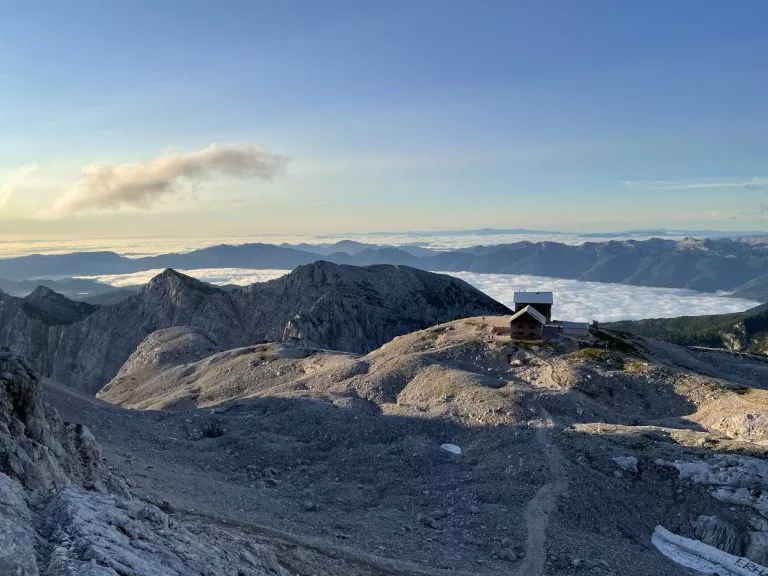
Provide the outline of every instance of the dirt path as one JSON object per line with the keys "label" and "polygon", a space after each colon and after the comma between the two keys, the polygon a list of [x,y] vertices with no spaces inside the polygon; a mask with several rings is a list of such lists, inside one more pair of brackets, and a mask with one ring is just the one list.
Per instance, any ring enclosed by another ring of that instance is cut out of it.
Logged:
{"label": "dirt path", "polygon": [[527,544],[525,556],[521,564],[515,572],[516,576],[537,576],[542,574],[546,561],[546,534],[550,519],[559,496],[565,493],[568,487],[568,481],[564,459],[551,441],[550,432],[554,424],[549,414],[544,409],[539,408],[543,418],[542,425],[537,429],[536,438],[546,453],[551,480],[542,486],[531,500],[526,509],[525,517],[527,532]]}

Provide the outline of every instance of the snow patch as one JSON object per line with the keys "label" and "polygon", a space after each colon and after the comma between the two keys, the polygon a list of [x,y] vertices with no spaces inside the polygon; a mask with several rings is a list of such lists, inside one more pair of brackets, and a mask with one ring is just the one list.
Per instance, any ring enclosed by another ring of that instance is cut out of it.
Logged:
{"label": "snow patch", "polygon": [[671,560],[681,565],[705,574],[717,574],[721,576],[768,576],[768,568],[754,563],[745,558],[732,555],[697,540],[686,538],[675,534],[658,525],[652,536],[651,541],[661,553]]}

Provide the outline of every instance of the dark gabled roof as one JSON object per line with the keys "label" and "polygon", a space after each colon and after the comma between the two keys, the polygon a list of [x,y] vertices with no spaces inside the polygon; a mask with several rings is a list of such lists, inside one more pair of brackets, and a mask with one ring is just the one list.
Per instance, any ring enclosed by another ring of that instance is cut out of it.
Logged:
{"label": "dark gabled roof", "polygon": [[513,315],[510,319],[510,323],[526,314],[533,318],[542,325],[546,325],[547,320],[545,316],[541,314],[538,310],[529,305],[523,308]]}
{"label": "dark gabled roof", "polygon": [[549,291],[537,291],[533,292],[523,291],[516,291],[514,294],[514,302],[517,304],[553,304],[553,293]]}

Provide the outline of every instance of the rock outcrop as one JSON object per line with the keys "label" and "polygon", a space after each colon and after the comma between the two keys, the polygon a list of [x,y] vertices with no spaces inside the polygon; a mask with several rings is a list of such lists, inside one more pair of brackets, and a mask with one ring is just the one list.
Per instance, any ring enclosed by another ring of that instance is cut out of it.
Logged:
{"label": "rock outcrop", "polygon": [[10,353],[9,349],[0,349],[0,472],[17,480],[27,489],[42,493],[46,493],[67,487],[74,482],[89,489],[127,495],[128,491],[124,483],[110,473],[103,463],[101,450],[90,431],[80,424],[62,423],[56,411],[44,405],[41,396],[39,377],[23,359]]}
{"label": "rock outcrop", "polygon": [[265,341],[294,341],[311,347],[365,353],[400,335],[460,317],[509,313],[508,309],[459,279],[401,266],[374,266],[362,268],[317,262],[299,268],[283,278],[238,289],[223,290],[170,270],[159,275],[135,295],[117,304],[96,309],[82,319],[68,324],[49,323],[26,312],[22,301],[0,294],[0,342],[26,357],[33,366],[43,374],[92,394],[117,374],[122,365],[148,335],[158,330],[175,326],[190,326],[204,330],[218,347],[233,348]]}
{"label": "rock outcrop", "polygon": [[55,410],[43,405],[39,378],[24,360],[0,348],[0,574],[23,576],[108,576],[127,575],[158,576],[208,574],[266,576],[288,576],[267,548],[206,528],[192,533],[156,507],[132,497],[125,483],[104,465],[101,449],[85,425],[62,423]]}
{"label": "rock outcrop", "polygon": [[711,459],[692,462],[684,461],[667,462],[660,458],[656,463],[677,468],[681,478],[701,485],[715,487],[711,494],[714,499],[730,506],[732,510],[742,507],[753,509],[756,514],[752,516],[746,529],[740,529],[725,519],[714,516],[699,516],[695,526],[696,536],[704,542],[731,554],[745,557],[759,564],[768,564],[768,479],[768,464],[765,460],[738,455],[724,454],[715,454]]}

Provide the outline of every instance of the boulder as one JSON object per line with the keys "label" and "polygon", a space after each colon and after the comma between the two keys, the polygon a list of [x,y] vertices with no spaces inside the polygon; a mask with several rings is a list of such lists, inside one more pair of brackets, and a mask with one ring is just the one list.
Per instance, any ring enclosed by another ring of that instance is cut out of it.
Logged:
{"label": "boulder", "polygon": [[737,556],[742,556],[744,549],[744,535],[732,524],[716,516],[699,516],[695,525],[695,534],[698,539],[721,550]]}
{"label": "boulder", "polygon": [[638,472],[637,464],[638,466],[638,459],[633,456],[621,456],[612,458],[613,462],[616,463],[620,470],[627,472],[634,473]]}

